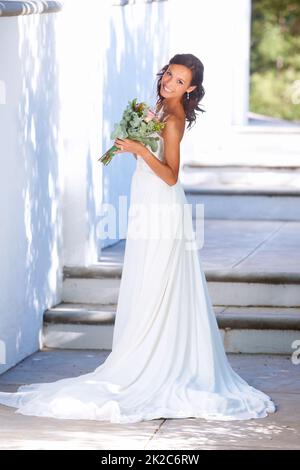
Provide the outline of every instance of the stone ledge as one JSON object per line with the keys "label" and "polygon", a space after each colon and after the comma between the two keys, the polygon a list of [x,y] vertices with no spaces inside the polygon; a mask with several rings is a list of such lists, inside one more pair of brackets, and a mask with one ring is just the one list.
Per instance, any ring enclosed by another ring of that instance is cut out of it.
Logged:
{"label": "stone ledge", "polygon": [[294,174],[298,174],[300,171],[300,162],[298,166],[293,164],[289,165],[285,165],[281,164],[277,166],[271,164],[269,165],[264,162],[260,163],[255,162],[252,164],[248,162],[244,163],[222,163],[218,162],[206,163],[202,163],[198,161],[191,160],[190,162],[185,162],[182,166],[182,170],[191,173],[195,173],[196,170],[202,171],[205,170],[221,170],[225,172],[238,171],[242,173],[245,173],[249,171],[257,172],[258,173],[264,171],[288,172]]}
{"label": "stone ledge", "polygon": [[[239,271],[232,269],[221,269],[208,269],[204,270],[207,281],[212,282],[231,282],[246,283],[269,284],[285,284],[300,285],[300,272],[277,272],[263,271],[259,272],[255,271]],[[122,277],[123,262],[105,263],[101,261],[95,264],[83,267],[79,266],[64,266],[63,271],[63,279],[117,279]]]}
{"label": "stone ledge", "polygon": [[181,182],[184,192],[188,195],[196,195],[203,196],[207,195],[214,196],[236,196],[267,197],[280,198],[285,197],[289,197],[298,198],[300,195],[300,189],[294,188],[282,187],[258,188],[249,186],[242,188],[229,186],[221,186],[212,188],[208,187],[202,187]]}
{"label": "stone ledge", "polygon": [[86,304],[61,302],[61,303],[48,309],[44,313],[44,323],[61,324],[86,324],[95,325],[99,324],[104,325],[109,325],[114,323],[117,306],[116,304],[100,305],[102,304]]}
{"label": "stone ledge", "polygon": [[226,282],[245,283],[268,284],[275,284],[284,285],[289,284],[300,285],[300,272],[273,272],[263,271],[259,272],[255,271],[236,271],[228,269],[210,269],[205,271],[207,281],[212,282]]}
{"label": "stone ledge", "polygon": [[0,1],[0,16],[5,17],[25,15],[35,14],[50,13],[59,12],[62,8],[62,3],[55,1],[48,1],[37,0],[33,1]]}
{"label": "stone ledge", "polygon": [[98,262],[100,263],[88,266],[64,266],[63,271],[63,280],[70,278],[74,278],[95,279],[93,278],[101,279],[105,279],[120,278],[122,274],[123,262],[115,263],[106,263]]}
{"label": "stone ledge", "polygon": [[[218,325],[222,329],[242,329],[265,330],[281,330],[300,331],[300,308],[290,308],[274,307],[270,308],[256,307],[231,307],[229,306],[220,312],[216,306],[214,309]],[[117,304],[106,305],[96,304],[87,304],[67,303],[63,302],[53,307],[48,309],[44,313],[44,324],[110,325],[114,325],[116,316]]]}
{"label": "stone ledge", "polygon": [[253,124],[245,125],[231,125],[231,129],[234,134],[277,134],[275,135],[282,134],[300,134],[300,125],[297,123],[291,123],[291,125],[263,125],[261,124],[257,125]]}

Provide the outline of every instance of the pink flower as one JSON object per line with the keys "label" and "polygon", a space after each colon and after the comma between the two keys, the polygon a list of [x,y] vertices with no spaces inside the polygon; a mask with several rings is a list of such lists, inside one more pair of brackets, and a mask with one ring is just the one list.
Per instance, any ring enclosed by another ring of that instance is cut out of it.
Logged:
{"label": "pink flower", "polygon": [[147,123],[151,121],[155,116],[156,115],[152,110],[148,110],[148,113],[145,119],[144,119]]}

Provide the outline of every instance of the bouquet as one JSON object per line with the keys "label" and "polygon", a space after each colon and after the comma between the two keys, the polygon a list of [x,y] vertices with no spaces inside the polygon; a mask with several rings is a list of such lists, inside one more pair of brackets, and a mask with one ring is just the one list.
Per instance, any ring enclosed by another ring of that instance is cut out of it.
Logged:
{"label": "bouquet", "polygon": [[[127,138],[138,141],[146,146],[149,146],[152,152],[157,152],[159,137],[156,135],[165,127],[165,123],[159,120],[156,113],[150,108],[150,106],[143,102],[138,103],[136,98],[131,101],[129,101],[127,106],[123,113],[121,121],[114,125],[114,129],[110,136],[112,140],[118,138],[124,139]],[[109,164],[113,157],[115,152],[119,150],[114,144],[110,149],[105,152],[102,156],[97,159],[105,165]]]}

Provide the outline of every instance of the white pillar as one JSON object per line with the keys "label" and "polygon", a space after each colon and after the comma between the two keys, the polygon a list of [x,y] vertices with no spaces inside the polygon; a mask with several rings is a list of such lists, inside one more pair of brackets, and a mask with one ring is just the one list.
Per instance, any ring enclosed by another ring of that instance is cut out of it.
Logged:
{"label": "white pillar", "polygon": [[251,35],[251,0],[234,0],[234,13],[235,11],[234,21],[232,26],[234,31],[232,45],[232,120],[231,124],[236,125],[246,125],[248,122],[249,98],[250,74],[250,57]]}
{"label": "white pillar", "polygon": [[102,154],[102,97],[103,63],[102,42],[101,37],[106,16],[101,14],[104,6],[96,0],[90,0],[88,7],[82,2],[78,0],[65,0],[63,9],[57,26],[57,48],[60,59],[59,64],[59,78],[61,126],[58,131],[64,178],[63,207],[63,224],[64,266],[86,266],[97,262],[100,255],[97,237],[97,214],[99,214],[102,201],[102,165],[97,161],[97,157]]}

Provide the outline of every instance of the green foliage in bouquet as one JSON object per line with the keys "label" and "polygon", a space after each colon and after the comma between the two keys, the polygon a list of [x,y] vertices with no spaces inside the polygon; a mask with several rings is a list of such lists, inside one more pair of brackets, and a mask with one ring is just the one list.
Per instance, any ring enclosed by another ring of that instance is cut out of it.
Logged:
{"label": "green foliage in bouquet", "polygon": [[[131,140],[135,140],[150,148],[151,152],[156,152],[158,148],[158,142],[159,138],[157,134],[164,128],[165,122],[160,121],[155,113],[151,110],[150,106],[143,102],[138,103],[136,98],[131,101],[129,101],[127,106],[123,113],[121,121],[118,123],[114,124],[114,129],[111,134],[111,139],[119,138],[123,139],[127,138]],[[107,165],[112,159],[118,148],[114,145],[99,158],[98,160]]]}

